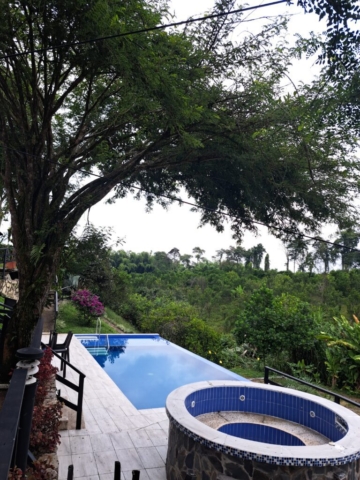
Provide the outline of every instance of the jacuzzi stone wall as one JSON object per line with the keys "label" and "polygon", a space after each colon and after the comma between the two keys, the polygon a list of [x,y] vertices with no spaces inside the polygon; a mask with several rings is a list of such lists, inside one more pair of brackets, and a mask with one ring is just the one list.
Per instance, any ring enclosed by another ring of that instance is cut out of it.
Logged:
{"label": "jacuzzi stone wall", "polygon": [[[176,390],[168,397],[167,410],[170,421],[168,451],[166,466],[167,480],[193,479],[200,480],[224,480],[232,478],[242,480],[322,480],[339,479],[360,480],[360,417],[348,410],[332,402],[304,393],[277,387],[252,384],[245,382],[229,382],[213,381],[189,385]],[[282,417],[291,414],[293,421],[302,419],[302,424],[310,423],[315,430],[325,432],[330,442],[317,446],[281,446],[246,440],[222,433],[201,423],[195,416],[211,411],[216,412],[220,410],[233,411],[238,409],[255,411],[260,409],[265,414],[267,409],[272,416]],[[278,410],[272,401],[264,402],[264,398],[283,400],[283,408]],[[244,395],[249,398],[250,389],[256,389],[252,402],[245,407]],[[229,394],[226,401],[226,389]]]}

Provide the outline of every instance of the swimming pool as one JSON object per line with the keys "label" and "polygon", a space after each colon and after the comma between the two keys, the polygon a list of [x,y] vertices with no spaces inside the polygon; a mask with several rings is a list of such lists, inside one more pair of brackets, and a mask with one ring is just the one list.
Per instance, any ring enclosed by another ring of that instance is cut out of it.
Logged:
{"label": "swimming pool", "polygon": [[186,350],[162,338],[158,334],[136,335],[125,335],[112,334],[108,335],[75,335],[78,339],[93,356],[98,363],[133,404],[137,409],[143,409],[164,407],[168,394],[178,387],[195,382],[209,380],[237,380],[242,381],[247,380],[228,370]]}

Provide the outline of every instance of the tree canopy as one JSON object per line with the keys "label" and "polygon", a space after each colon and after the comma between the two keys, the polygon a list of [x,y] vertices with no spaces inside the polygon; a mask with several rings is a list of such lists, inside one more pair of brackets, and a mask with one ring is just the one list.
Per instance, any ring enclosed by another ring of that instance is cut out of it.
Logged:
{"label": "tree canopy", "polygon": [[[243,21],[241,13],[188,26],[183,30],[160,30],[80,44],[88,39],[114,35],[155,26],[168,18],[165,4],[160,1],[82,0],[0,2],[0,108],[1,177],[5,187],[19,269],[19,302],[7,332],[2,339],[8,352],[13,338],[19,346],[27,341],[35,318],[41,311],[64,244],[83,213],[114,189],[118,198],[132,192],[145,196],[150,207],[155,200],[165,205],[181,186],[203,208],[202,219],[220,229],[229,214],[234,231],[239,236],[244,228],[255,228],[255,220],[270,226],[315,229],[327,221],[335,221],[345,228],[353,215],[348,203],[357,184],[352,176],[358,167],[352,155],[355,145],[352,125],[336,122],[331,87],[323,84],[300,88],[293,94],[284,94],[282,80],[295,54],[281,38],[287,21],[279,17],[256,35],[245,35],[238,44],[230,39],[231,31]],[[214,12],[224,12],[234,7],[234,0],[218,0]]]}

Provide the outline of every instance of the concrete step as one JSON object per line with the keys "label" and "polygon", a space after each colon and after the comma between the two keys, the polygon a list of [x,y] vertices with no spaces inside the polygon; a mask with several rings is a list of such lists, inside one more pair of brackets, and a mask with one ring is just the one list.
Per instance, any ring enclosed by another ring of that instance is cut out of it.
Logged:
{"label": "concrete step", "polygon": [[68,426],[69,420],[67,414],[67,413],[64,407],[63,407],[62,411],[62,415],[61,417],[59,426],[59,430],[63,431],[64,430],[68,430]]}

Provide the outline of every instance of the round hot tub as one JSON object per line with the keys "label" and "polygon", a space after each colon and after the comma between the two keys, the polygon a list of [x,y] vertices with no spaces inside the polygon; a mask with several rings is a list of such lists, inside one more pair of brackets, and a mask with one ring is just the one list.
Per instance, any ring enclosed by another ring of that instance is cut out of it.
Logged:
{"label": "round hot tub", "polygon": [[172,392],[167,399],[166,408],[170,423],[166,468],[168,480],[182,480],[186,478],[200,480],[225,480],[229,479],[254,480],[331,480],[360,480],[360,417],[351,411],[330,401],[302,392],[269,385],[234,381],[211,381],[187,385]]}

